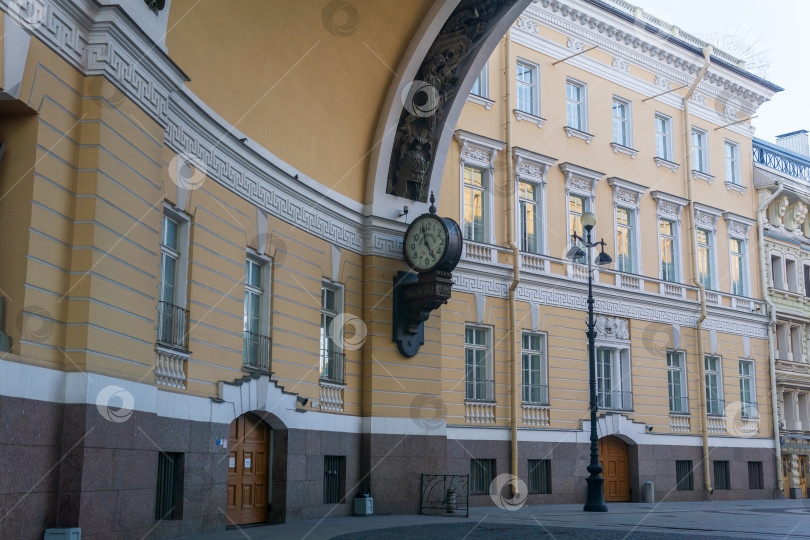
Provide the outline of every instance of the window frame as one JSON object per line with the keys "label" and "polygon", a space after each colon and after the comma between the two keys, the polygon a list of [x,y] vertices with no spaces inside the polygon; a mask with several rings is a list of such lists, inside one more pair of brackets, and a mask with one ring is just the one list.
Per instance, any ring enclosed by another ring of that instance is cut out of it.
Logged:
{"label": "window frame", "polygon": [[[732,141],[728,139],[724,139],[724,173],[726,176],[725,181],[730,184],[738,186],[742,186],[741,164],[740,153],[740,147],[739,143]],[[735,178],[729,180],[728,175],[729,168],[728,159],[729,159],[726,153],[726,149],[730,147],[734,148],[736,151],[736,160],[734,161],[735,165],[733,171]]]}
{"label": "window frame", "polygon": [[[676,460],[676,471],[675,475],[676,483],[676,491],[694,491],[694,476],[693,474],[694,468],[692,460]],[[681,479],[679,477],[679,467],[683,468],[687,468],[685,477]]]}
{"label": "window frame", "polygon": [[665,132],[662,133],[665,138],[663,147],[666,154],[665,156],[660,155],[658,151],[658,143],[659,133],[657,127],[657,123],[654,123],[655,144],[656,146],[655,153],[655,157],[666,161],[673,162],[673,134],[672,117],[656,111],[654,114],[654,119],[656,120],[660,119],[664,121]]}
{"label": "window frame", "polygon": [[[160,244],[161,254],[167,254],[176,260],[176,268],[173,305],[186,309],[187,303],[188,270],[189,260],[190,228],[190,217],[182,211],[164,203],[163,212],[163,220],[168,219],[176,224],[177,248],[173,249],[164,244],[164,220],[161,224],[161,235]],[[161,255],[160,284],[162,286],[163,274],[163,257]],[[159,300],[164,301],[162,294],[162,289],[159,294]]]}
{"label": "window frame", "polygon": [[[343,284],[324,278],[321,283],[321,290],[319,312],[321,316],[319,346],[319,380],[331,383],[345,383],[345,358],[343,350],[343,339],[335,340],[330,332],[330,328],[339,315],[344,312],[345,292]],[[334,308],[330,310],[324,306],[324,297],[326,290],[334,293]],[[336,344],[334,348],[324,347],[324,343]],[[325,317],[332,317],[331,322],[325,325]],[[337,364],[330,369],[332,363]]]}
{"label": "window frame", "polygon": [[[689,399],[686,371],[686,356],[684,351],[678,350],[670,350],[666,351],[668,394],[669,410],[670,414],[690,414]],[[677,372],[681,391],[679,396],[674,396],[672,391],[673,389],[672,380],[674,372]],[[677,355],[679,362],[678,368],[673,368],[670,362],[671,355]],[[677,402],[682,407],[673,407]]]}
{"label": "window frame", "polygon": [[[493,327],[477,324],[471,324],[469,323],[464,325],[464,346],[465,402],[481,402],[490,403],[495,402],[494,373],[493,348]],[[485,367],[486,377],[484,380],[484,396],[480,397],[478,390],[480,383],[479,378],[475,376],[475,372],[473,369],[473,380],[468,379],[468,365],[467,354],[469,350],[481,351],[485,351]],[[475,344],[467,342],[467,330],[483,330],[486,341],[485,345]]]}
{"label": "window frame", "polygon": [[[718,355],[705,354],[704,357],[704,372],[706,392],[707,416],[725,417],[725,408],[723,386],[723,372],[722,357]],[[717,398],[714,400],[719,408],[719,410],[711,410],[710,402],[714,401],[709,398],[709,391],[710,387],[709,380],[710,375],[716,376],[716,390]],[[710,358],[718,360],[716,370],[710,370],[708,362]]]}
{"label": "window frame", "polygon": [[[747,279],[748,271],[747,266],[747,243],[743,239],[732,236],[728,238],[729,246],[729,262],[730,292],[737,296],[748,296],[749,293]],[[740,271],[739,291],[734,278],[733,272],[735,259],[739,259]],[[740,250],[736,255],[733,248],[734,243],[738,243]]]}
{"label": "window frame", "polygon": [[[567,76],[566,81],[565,101],[566,105],[566,121],[565,126],[584,133],[588,133],[588,100],[587,83],[568,77]],[[571,125],[569,115],[569,108],[568,106],[571,101],[568,96],[568,86],[578,87],[580,91],[579,111],[580,117],[580,121],[579,126]]]}
{"label": "window frame", "polygon": [[[521,334],[521,396],[523,404],[545,405],[549,405],[548,389],[547,334],[543,332],[523,331]],[[539,372],[540,382],[535,382],[531,376],[527,384],[526,377],[527,372],[531,374],[534,370],[526,369],[526,354],[534,356],[540,356],[540,365]],[[538,337],[540,340],[540,349],[527,349],[525,345],[525,337]],[[533,392],[529,392],[529,399],[527,399],[527,387],[531,388],[535,386],[540,386],[539,392],[540,396],[540,400],[536,400],[532,399]]]}
{"label": "window frame", "polygon": [[[611,104],[612,124],[612,134],[611,138],[613,143],[618,144],[627,148],[633,148],[632,110],[632,101],[613,95]],[[625,142],[617,141],[615,138],[615,131],[617,118],[614,111],[614,104],[617,103],[624,105],[626,113],[626,118],[624,119],[625,129]]]}
{"label": "window frame", "polygon": [[[600,410],[633,411],[632,387],[632,369],[629,346],[618,346],[614,344],[596,343],[596,363],[597,371],[596,375],[597,391],[597,397],[600,393],[611,392],[610,406],[599,405]],[[600,353],[610,352],[611,384],[610,389],[604,389],[604,375],[600,376]],[[614,401],[614,392],[620,392],[618,397],[621,402],[617,407]]]}
{"label": "window frame", "polygon": [[[684,280],[683,269],[683,240],[681,215],[684,207],[688,204],[688,200],[659,191],[652,191],[651,195],[656,202],[658,241],[658,278],[669,283],[674,283],[683,284]],[[673,226],[673,233],[675,240],[675,254],[674,263],[675,281],[670,281],[664,279],[664,275],[662,267],[662,238],[660,230],[660,222],[664,220],[671,222]]]}
{"label": "window frame", "polygon": [[[707,269],[708,285],[704,282],[703,273],[698,266],[698,279],[704,286],[705,290],[715,290],[715,283],[717,271],[716,264],[716,249],[714,246],[714,233],[710,229],[695,227],[696,242],[696,246],[698,250],[698,265],[700,264],[700,251],[704,246],[706,249],[706,263]],[[701,244],[699,238],[698,232],[705,232],[707,240],[705,244]]]}
{"label": "window frame", "polygon": [[[690,138],[690,146],[692,161],[692,170],[708,175],[710,174],[709,149],[708,133],[706,130],[692,126]],[[695,142],[695,134],[699,137],[702,143],[698,148],[701,154],[701,158],[698,162],[695,158],[695,153],[696,149]]]}
{"label": "window frame", "polygon": [[765,489],[764,479],[763,466],[763,461],[748,461],[748,470],[749,490],[760,489]]}
{"label": "window frame", "polygon": [[460,145],[459,170],[459,223],[464,234],[465,188],[464,173],[465,167],[471,167],[482,171],[482,185],[484,189],[483,208],[484,219],[483,236],[482,240],[473,240],[464,235],[465,241],[469,241],[486,244],[494,244],[496,240],[494,234],[494,165],[498,152],[504,149],[505,144],[495,140],[462,130],[457,130],[454,135]]}
{"label": "window frame", "polygon": [[552,494],[552,460],[548,459],[527,459],[527,466],[528,470],[527,479],[528,479],[527,486],[529,494]]}
{"label": "window frame", "polygon": [[[750,359],[739,359],[738,372],[740,390],[741,418],[758,418],[755,365],[754,361]],[[743,385],[744,381],[748,381],[749,389],[748,389],[750,401],[745,401],[744,396]],[[745,363],[750,367],[750,373],[744,376],[742,372],[742,368]]]}
{"label": "window frame", "polygon": [[[489,61],[487,60],[478,76],[473,84],[473,86],[470,91],[471,94],[478,96],[482,98],[489,99]],[[479,86],[479,92],[473,92],[476,84]]]}
{"label": "window frame", "polygon": [[[515,106],[516,110],[525,113],[538,117],[541,117],[540,88],[539,65],[518,56],[515,60],[515,75],[514,79],[515,89]],[[532,84],[529,94],[531,98],[531,110],[528,111],[521,108],[519,98],[520,94],[519,90],[521,84],[526,84],[518,80],[517,69],[517,64],[527,67],[532,75]]]}
{"label": "window frame", "polygon": [[731,485],[730,462],[727,460],[715,460],[712,462],[713,466],[713,470],[714,490],[731,490]]}
{"label": "window frame", "polygon": [[515,187],[515,207],[519,210],[515,216],[515,230],[519,232],[520,241],[522,246],[523,233],[522,218],[520,210],[520,183],[527,183],[534,186],[536,205],[536,220],[537,232],[536,236],[537,252],[520,251],[542,255],[548,255],[546,188],[546,176],[549,169],[556,161],[556,159],[521,148],[515,147],[513,152]]}
{"label": "window frame", "polygon": [[489,495],[489,488],[496,476],[497,470],[497,460],[492,458],[470,458],[470,471],[469,492],[470,496],[485,495]]}
{"label": "window frame", "polygon": [[[623,206],[614,206],[614,222],[615,232],[614,236],[615,248],[615,270],[619,272],[635,274],[639,274],[638,268],[639,262],[637,255],[638,249],[638,243],[637,239],[638,233],[638,214],[636,210]],[[620,267],[620,260],[621,262],[619,235],[620,228],[628,229],[629,255],[629,269]],[[626,211],[628,224],[619,224],[619,214]]]}
{"label": "window frame", "polygon": [[[518,204],[518,228],[519,234],[520,250],[527,253],[538,254],[544,254],[544,250],[545,246],[543,229],[545,224],[542,216],[545,214],[544,195],[544,188],[542,184],[522,179],[516,179]],[[526,247],[526,228],[524,222],[524,205],[533,205],[534,209],[535,245],[533,250]],[[533,200],[522,196],[521,184],[527,184],[532,186],[534,198]]]}

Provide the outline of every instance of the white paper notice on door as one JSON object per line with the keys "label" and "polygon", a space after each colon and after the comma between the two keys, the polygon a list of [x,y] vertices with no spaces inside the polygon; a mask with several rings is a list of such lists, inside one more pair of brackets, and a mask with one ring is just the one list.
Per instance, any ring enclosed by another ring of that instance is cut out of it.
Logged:
{"label": "white paper notice on door", "polygon": [[245,458],[244,461],[244,468],[246,469],[250,469],[251,465],[251,458]]}
{"label": "white paper notice on door", "polygon": [[229,468],[235,468],[235,457],[230,457],[229,460]]}

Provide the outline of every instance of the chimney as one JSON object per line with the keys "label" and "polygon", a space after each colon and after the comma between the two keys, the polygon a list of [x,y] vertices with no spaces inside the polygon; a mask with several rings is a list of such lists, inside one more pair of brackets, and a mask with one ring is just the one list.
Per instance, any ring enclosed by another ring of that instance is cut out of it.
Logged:
{"label": "chimney", "polygon": [[776,136],[776,144],[786,149],[810,158],[810,145],[807,130],[799,130]]}

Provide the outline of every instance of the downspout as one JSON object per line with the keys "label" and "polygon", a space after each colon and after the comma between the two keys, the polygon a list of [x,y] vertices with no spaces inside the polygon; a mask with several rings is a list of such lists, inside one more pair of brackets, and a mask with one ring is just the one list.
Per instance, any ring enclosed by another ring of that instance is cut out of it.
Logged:
{"label": "downspout", "polygon": [[512,476],[512,496],[518,498],[518,432],[517,428],[518,400],[518,361],[519,351],[516,343],[517,335],[516,290],[520,281],[520,251],[516,242],[515,219],[515,184],[512,153],[512,128],[511,117],[512,113],[511,70],[511,30],[506,32],[504,52],[505,58],[504,72],[505,92],[505,127],[506,187],[505,192],[507,200],[506,210],[507,232],[507,246],[512,250],[513,278],[509,290],[509,311],[510,335],[509,346],[511,362],[510,405],[511,472]]}
{"label": "downspout", "polygon": [[758,233],[761,274],[762,295],[767,307],[769,318],[768,331],[769,364],[772,408],[774,429],[774,447],[776,458],[776,476],[777,486],[780,492],[784,493],[782,478],[781,447],[780,440],[780,425],[775,370],[775,343],[774,334],[776,322],[776,310],[768,292],[768,280],[765,272],[768,265],[764,240],[764,227],[765,211],[769,204],[775,200],[783,190],[783,179],[778,179],[777,184],[777,190],[759,205],[757,212]]}
{"label": "downspout", "polygon": [[705,373],[702,325],[707,316],[706,303],[706,291],[699,279],[696,239],[695,212],[693,197],[693,182],[690,139],[691,133],[691,126],[689,122],[689,100],[700,82],[703,78],[711,62],[710,57],[713,51],[713,46],[705,46],[702,51],[704,56],[704,65],[698,73],[692,85],[683,98],[684,154],[686,163],[685,172],[689,205],[690,240],[692,260],[692,283],[698,287],[700,294],[700,315],[696,323],[697,350],[700,390],[701,433],[702,441],[705,489],[710,495],[713,491],[709,471],[708,423]]}

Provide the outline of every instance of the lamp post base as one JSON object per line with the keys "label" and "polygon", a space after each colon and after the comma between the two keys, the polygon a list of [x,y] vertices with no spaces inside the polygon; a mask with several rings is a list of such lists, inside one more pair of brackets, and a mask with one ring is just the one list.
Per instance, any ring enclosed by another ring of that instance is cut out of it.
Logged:
{"label": "lamp post base", "polygon": [[604,500],[603,493],[603,486],[604,480],[601,476],[593,475],[585,479],[588,485],[586,503],[583,510],[589,512],[607,512],[608,508]]}

